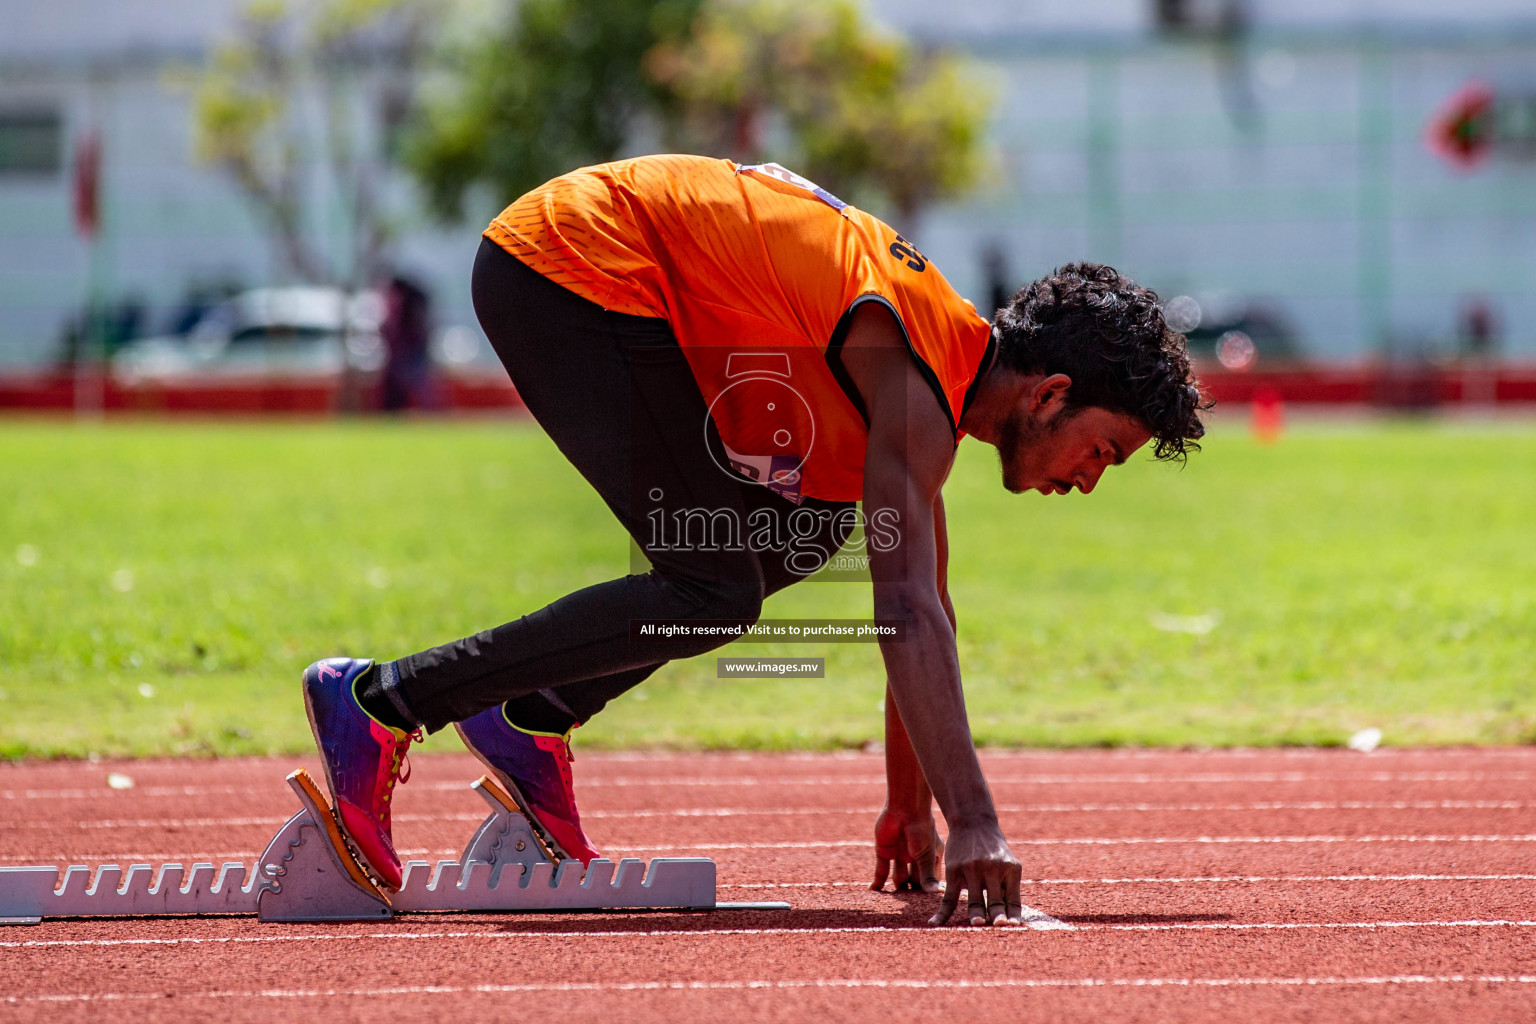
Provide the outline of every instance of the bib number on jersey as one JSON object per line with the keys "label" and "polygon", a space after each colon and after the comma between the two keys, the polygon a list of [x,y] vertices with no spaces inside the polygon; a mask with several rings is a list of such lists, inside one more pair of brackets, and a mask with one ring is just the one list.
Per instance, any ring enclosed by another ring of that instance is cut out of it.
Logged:
{"label": "bib number on jersey", "polygon": [[889,247],[890,254],[894,257],[905,262],[907,267],[917,273],[922,273],[928,264],[927,258],[920,253],[912,243],[901,235],[897,234],[896,239]]}

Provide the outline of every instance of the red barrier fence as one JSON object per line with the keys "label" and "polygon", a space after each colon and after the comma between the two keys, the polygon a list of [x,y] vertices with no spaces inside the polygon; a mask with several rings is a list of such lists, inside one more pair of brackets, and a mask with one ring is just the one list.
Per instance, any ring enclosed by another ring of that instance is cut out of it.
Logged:
{"label": "red barrier fence", "polygon": [[1250,403],[1257,397],[1292,404],[1349,404],[1401,408],[1429,408],[1441,406],[1529,403],[1536,402],[1536,364],[1430,364],[1411,366],[1384,364],[1357,364],[1338,366],[1301,364],[1283,369],[1238,374],[1201,367],[1202,387],[1219,403]]}
{"label": "red barrier fence", "polygon": [[[229,379],[206,379],[128,384],[109,380],[80,387],[71,373],[0,374],[0,411],[68,412],[77,408],[77,396],[85,395],[84,406],[112,413],[163,415],[323,415],[377,408],[377,385],[366,382],[348,382],[336,377]],[[1245,404],[1256,400],[1289,404],[1355,405],[1391,408],[1428,408],[1494,404],[1536,403],[1536,364],[1391,366],[1386,364],[1298,365],[1289,368],[1234,374],[1202,366],[1202,388],[1220,404]],[[522,409],[516,392],[504,376],[449,376],[440,381],[438,408],[443,411],[514,411]]]}
{"label": "red barrier fence", "polygon": [[[67,412],[83,406],[113,413],[160,415],[281,415],[320,416],[379,408],[377,383],[349,382],[334,376],[235,379],[215,378],[129,384],[108,380],[80,385],[69,372],[31,375],[0,375],[0,410]],[[437,411],[521,411],[522,405],[513,387],[504,376],[448,377],[438,381]]]}

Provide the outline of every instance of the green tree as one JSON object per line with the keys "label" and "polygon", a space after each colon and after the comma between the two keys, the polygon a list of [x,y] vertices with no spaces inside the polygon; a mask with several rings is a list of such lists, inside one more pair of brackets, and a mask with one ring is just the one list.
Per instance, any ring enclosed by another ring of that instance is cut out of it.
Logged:
{"label": "green tree", "polygon": [[920,52],[900,37],[874,29],[850,0],[522,0],[502,31],[469,46],[451,64],[464,69],[425,107],[410,150],[410,163],[439,216],[456,219],[469,189],[483,182],[504,202],[570,168],[648,149],[708,153],[747,162],[777,161],[866,206],[887,203],[908,220],[933,201],[960,195],[981,176],[983,127],[990,107],[988,91],[964,61],[949,54]]}
{"label": "green tree", "polygon": [[445,220],[460,218],[466,193],[477,182],[488,185],[507,201],[573,167],[615,158],[633,134],[636,123],[650,113],[668,110],[671,97],[643,74],[644,55],[661,42],[686,34],[701,0],[523,0],[512,8],[502,30],[451,51],[442,66],[463,71],[449,74],[443,88],[425,101],[406,153],[432,209]]}
{"label": "green tree", "polygon": [[383,199],[391,131],[410,111],[417,75],[432,43],[428,31],[442,5],[436,0],[306,0],[291,8],[281,0],[259,0],[246,10],[232,39],[216,49],[194,81],[194,131],[197,156],[227,172],[259,214],[290,271],[305,282],[355,287],[381,271],[393,230]]}
{"label": "green tree", "polygon": [[668,122],[669,140],[683,148],[729,155],[741,162],[779,161],[834,192],[869,204],[885,201],[907,220],[934,201],[961,195],[979,179],[983,162],[983,129],[991,105],[989,91],[962,59],[946,53],[922,53],[898,36],[873,30],[851,0],[711,0],[682,44],[662,44],[647,54],[647,72],[675,96]]}

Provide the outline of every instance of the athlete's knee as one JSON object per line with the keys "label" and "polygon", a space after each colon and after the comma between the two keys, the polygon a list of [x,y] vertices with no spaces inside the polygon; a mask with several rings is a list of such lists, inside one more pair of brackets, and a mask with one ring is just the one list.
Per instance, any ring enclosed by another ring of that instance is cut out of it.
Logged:
{"label": "athlete's knee", "polygon": [[739,581],[675,579],[669,582],[686,597],[693,618],[724,620],[749,624],[755,623],[760,618],[765,594],[765,585],[761,579]]}
{"label": "athlete's knee", "polygon": [[707,617],[722,619],[749,624],[755,623],[760,618],[764,597],[764,584],[760,581],[743,583],[739,582],[715,583],[710,588]]}

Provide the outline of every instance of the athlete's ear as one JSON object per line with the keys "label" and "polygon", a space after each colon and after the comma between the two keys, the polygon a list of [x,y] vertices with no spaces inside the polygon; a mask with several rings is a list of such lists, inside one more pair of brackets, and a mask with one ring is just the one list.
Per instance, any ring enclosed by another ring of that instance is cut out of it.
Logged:
{"label": "athlete's ear", "polygon": [[1030,413],[1053,415],[1066,405],[1066,397],[1071,385],[1071,378],[1065,374],[1057,373],[1049,376],[1037,383],[1031,392],[1028,405]]}

